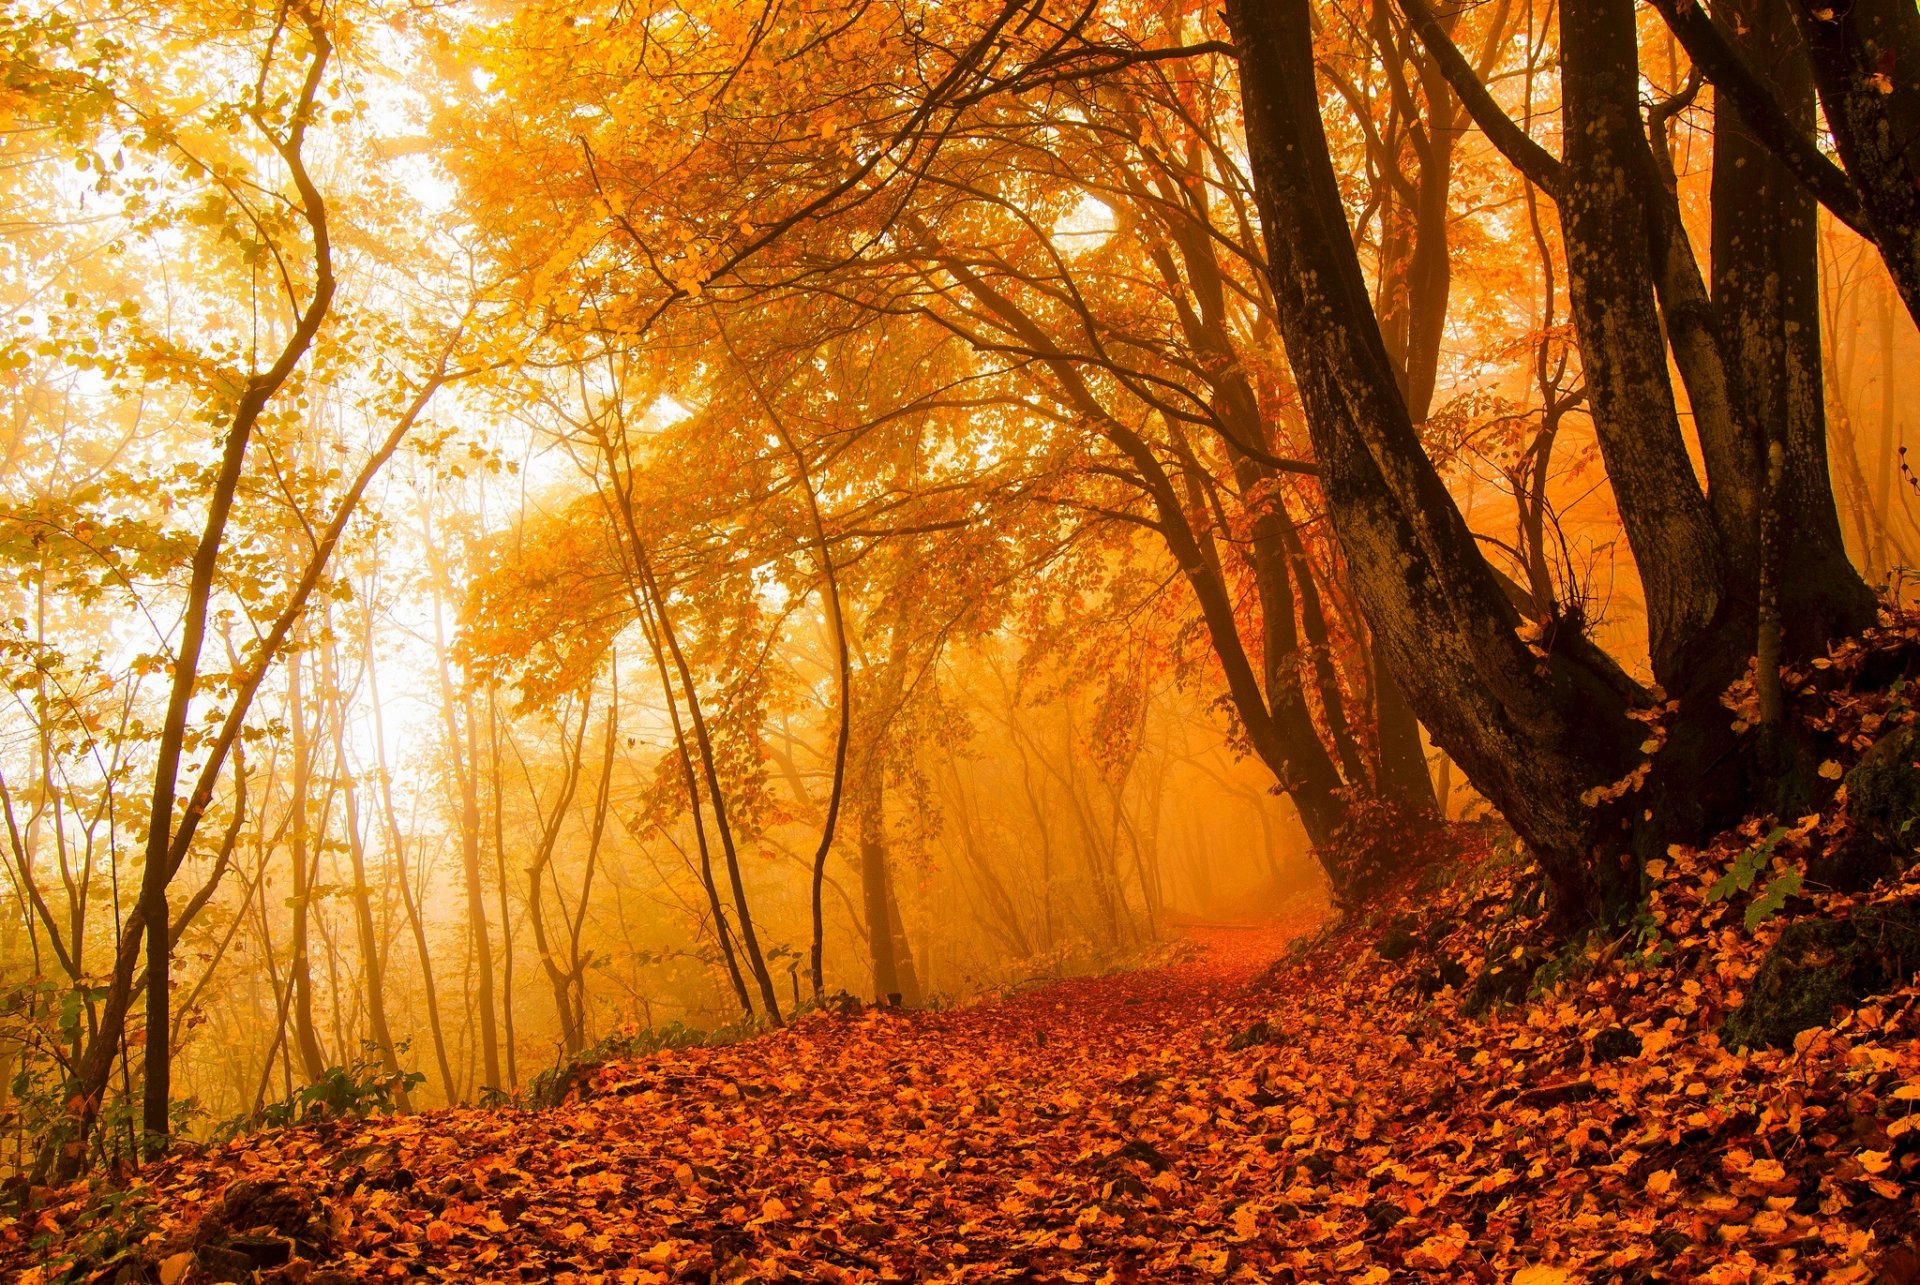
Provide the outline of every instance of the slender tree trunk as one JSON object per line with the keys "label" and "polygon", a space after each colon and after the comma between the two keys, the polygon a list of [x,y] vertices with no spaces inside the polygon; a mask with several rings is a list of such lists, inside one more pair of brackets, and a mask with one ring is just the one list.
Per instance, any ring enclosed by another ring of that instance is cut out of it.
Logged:
{"label": "slender tree trunk", "polygon": [[1887,575],[1890,562],[1888,544],[1894,518],[1891,502],[1897,457],[1896,396],[1897,372],[1894,343],[1896,316],[1896,302],[1890,291],[1883,299],[1879,310],[1878,348],[1881,389],[1876,482],[1871,511],[1875,525],[1871,566],[1877,567],[1883,577]]}
{"label": "slender tree trunk", "polygon": [[885,903],[892,941],[892,952],[896,980],[901,996],[901,1003],[908,1008],[919,1008],[924,1002],[924,993],[897,897],[892,861],[883,861]]}
{"label": "slender tree trunk", "polygon": [[603,751],[595,800],[589,823],[588,843],[578,900],[569,925],[568,964],[573,1002],[573,1022],[583,1044],[590,1038],[586,977],[590,957],[581,951],[582,936],[611,806],[612,781],[619,733],[619,698],[617,656],[609,659],[608,694]]}
{"label": "slender tree trunk", "polygon": [[[494,970],[481,861],[481,820],[477,778],[479,760],[476,721],[471,701],[456,694],[445,641],[439,587],[446,579],[435,555],[434,646],[448,767],[455,779],[459,811],[458,818],[468,929],[476,972],[475,1001],[478,1011],[479,1040],[484,1088],[505,1089],[500,1059]],[[427,532],[427,542],[431,546],[433,535]]]}
{"label": "slender tree trunk", "polygon": [[534,858],[528,870],[528,923],[534,935],[539,960],[554,997],[557,1016],[561,1024],[563,1045],[568,1054],[578,1054],[584,1045],[583,1034],[575,1022],[572,998],[572,972],[560,965],[546,923],[543,882],[551,876],[557,842],[578,787],[583,765],[584,736],[592,705],[584,692],[581,699],[580,726],[567,747],[563,720],[562,725],[563,778],[558,796],[543,820]]}
{"label": "slender tree trunk", "polygon": [[291,1022],[303,1070],[310,1081],[321,1079],[327,1066],[314,1024],[309,935],[313,864],[309,831],[313,759],[304,686],[304,639],[297,641],[287,660],[287,711],[292,759],[289,805],[291,811],[290,846],[292,862],[292,914],[289,966],[292,987]]}
{"label": "slender tree trunk", "polygon": [[382,813],[385,823],[387,842],[421,972],[423,992],[433,1046],[446,1104],[451,1106],[459,1101],[458,1085],[449,1056],[430,949],[419,904],[414,892],[406,857],[407,838],[399,821],[392,789],[391,772],[386,761],[383,710],[374,655],[374,631],[371,596],[369,592],[364,618],[363,646],[366,650],[369,695]]}
{"label": "slender tree trunk", "polygon": [[788,432],[782,418],[747,364],[739,360],[723,328],[720,335],[792,460],[807,508],[815,556],[821,572],[827,622],[835,657],[837,705],[832,774],[827,806],[811,867],[809,977],[814,1002],[822,1000],[824,985],[824,922],[822,897],[826,866],[833,842],[843,798],[851,723],[851,661],[838,574],[824,522],[815,483],[806,456]]}
{"label": "slender tree trunk", "polygon": [[894,951],[894,934],[888,896],[883,788],[875,773],[863,773],[863,784],[856,810],[863,895],[874,998],[875,1002],[897,1007],[904,1001]]}
{"label": "slender tree trunk", "polygon": [[386,1007],[386,961],[375,926],[357,784],[344,745],[346,713],[349,702],[339,683],[336,646],[328,642],[326,676],[336,706],[331,720],[335,769],[343,788],[347,844],[354,880],[352,895],[370,1032],[392,1086],[395,1102],[403,1112],[413,1110],[389,1024]]}
{"label": "slender tree trunk", "polygon": [[495,689],[490,682],[487,693],[487,714],[489,726],[489,759],[492,814],[493,853],[497,903],[501,933],[501,1010],[504,1044],[506,1087],[511,1091],[518,1091],[517,1045],[514,1022],[515,967],[513,926],[508,895],[509,876],[505,850],[505,844],[498,713]]}
{"label": "slender tree trunk", "polygon": [[[137,950],[145,922],[157,928],[147,936],[147,1006],[142,1119],[148,1152],[162,1151],[170,1130],[171,1072],[169,997],[171,948],[167,886],[174,870],[174,812],[180,762],[197,677],[217,564],[251,436],[263,411],[305,356],[328,313],[335,288],[324,199],[308,178],[302,155],[304,137],[332,49],[326,30],[310,15],[304,23],[312,47],[301,92],[284,139],[262,129],[291,172],[311,240],[315,275],[313,290],[272,366],[248,377],[226,434],[201,533],[190,563],[190,576],[168,703],[158,741],[138,917],[130,917],[121,941]],[[109,1047],[81,1061],[80,1132],[83,1137],[97,1108],[98,1084],[104,1087],[119,1034],[118,1023],[102,1023]],[[118,975],[131,965],[118,967],[108,1002],[123,1021],[128,999]]]}
{"label": "slender tree trunk", "polygon": [[1380,769],[1378,787],[1382,796],[1413,817],[1432,818],[1439,809],[1434,786],[1427,768],[1419,722],[1393,674],[1384,663],[1378,648],[1370,648]]}
{"label": "slender tree trunk", "polygon": [[[210,809],[228,757],[235,754],[253,701],[320,582],[371,481],[389,461],[436,392],[448,379],[443,361],[362,468],[336,506],[289,597],[260,642],[248,667],[240,673],[214,738],[205,745],[199,771],[178,826],[164,846],[161,894],[191,849],[200,818]],[[85,1052],[75,1063],[66,1086],[71,1122],[51,1132],[35,1164],[35,1179],[65,1182],[77,1175],[85,1159],[85,1141],[94,1125],[114,1061],[125,1058],[124,1035],[142,943],[154,948],[145,931],[147,908],[145,901],[133,905],[122,925],[107,994]],[[315,235],[320,271],[314,298],[300,324],[309,344],[333,289],[325,248],[324,206],[298,161],[298,130],[292,142],[280,148],[295,174]],[[170,1092],[164,1030],[159,1051],[162,1083],[147,1082],[144,1110],[164,1117]],[[289,347],[269,376],[290,374],[304,346]],[[328,48],[324,31],[312,28],[321,63]],[[177,786],[178,752],[167,775],[169,797]],[[310,66],[307,106],[318,86],[319,69]],[[183,922],[175,919],[166,934],[166,954]],[[143,871],[143,897],[156,876]],[[166,1021],[165,1000],[159,1016]]]}
{"label": "slender tree trunk", "polygon": [[602,452],[611,473],[617,505],[633,567],[640,579],[643,616],[649,613],[667,657],[671,659],[686,706],[733,897],[742,946],[768,1018],[776,1026],[782,1024],[778,998],[760,946],[748,904],[748,898],[711,739],[695,683],[671,617],[667,597],[653,567],[650,552],[640,533],[631,492],[632,474],[621,480],[619,456],[610,438],[601,437]]}
{"label": "slender tree trunk", "polygon": [[720,894],[704,819],[701,794],[681,717],[678,698],[659,630],[651,610],[650,600],[643,588],[636,587],[637,575],[629,576],[630,597],[653,657],[673,737],[673,753],[677,755],[689,813],[694,831],[701,883],[706,894],[716,940],[729,979],[744,1016],[750,1021],[755,1014],[751,995],[734,950],[733,935]]}
{"label": "slender tree trunk", "polygon": [[[1227,684],[1229,697],[1250,743],[1294,801],[1310,837],[1317,845],[1331,842],[1345,817],[1340,773],[1312,725],[1295,665],[1275,666],[1273,660],[1295,628],[1290,593],[1282,611],[1277,595],[1282,582],[1271,575],[1263,577],[1262,592],[1276,593],[1273,607],[1263,603],[1264,628],[1276,631],[1265,669],[1286,679],[1277,686],[1264,686],[1241,637],[1232,595],[1218,573],[1218,557],[1210,555],[1208,534],[1190,519],[1180,493],[1152,444],[1108,413],[1074,365],[1063,357],[1042,358],[1063,402],[1081,414],[1127,459],[1155,513],[1154,525],[1194,595]],[[1037,353],[1055,351],[1042,327],[959,258],[934,251],[936,260],[1011,333]],[[1284,561],[1269,565],[1271,570],[1284,571]]]}

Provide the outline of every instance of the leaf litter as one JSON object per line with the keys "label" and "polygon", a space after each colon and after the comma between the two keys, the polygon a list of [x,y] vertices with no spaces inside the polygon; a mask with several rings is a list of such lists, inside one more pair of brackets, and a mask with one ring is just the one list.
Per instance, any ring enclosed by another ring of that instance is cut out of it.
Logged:
{"label": "leaf litter", "polygon": [[1853,696],[1845,681],[1865,650],[1789,675],[1797,712],[1835,747],[1819,771],[1833,805],[1801,817],[1759,817],[1701,849],[1677,847],[1648,865],[1648,904],[1633,925],[1554,946],[1533,873],[1512,848],[1467,836],[1468,856],[1418,872],[1366,911],[1322,923],[1308,908],[1277,924],[1190,927],[1189,947],[1161,967],[1046,985],[954,1011],[823,1013],[735,1045],[673,1049],[598,1067],[552,1109],[486,1108],[302,1125],[175,1156],[112,1195],[74,1186],[0,1222],[0,1266],[21,1282],[256,1280],[301,1285],[416,1279],[643,1283],[771,1280],[1396,1282],[1907,1282],[1919,1280],[1920,987],[1898,976],[1775,1048],[1732,1049],[1721,1037],[1782,935],[1822,923],[1920,914],[1920,879],[1910,872],[1864,893],[1837,891],[1817,878],[1819,857],[1849,841],[1840,769],[1913,714],[1892,694]]}

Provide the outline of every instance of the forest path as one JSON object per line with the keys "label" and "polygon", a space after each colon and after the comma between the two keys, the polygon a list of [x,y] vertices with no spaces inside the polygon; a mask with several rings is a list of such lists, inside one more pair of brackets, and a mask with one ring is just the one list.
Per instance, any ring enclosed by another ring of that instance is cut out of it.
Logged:
{"label": "forest path", "polygon": [[[0,1216],[0,1280],[335,1285],[406,1279],[640,1285],[721,1281],[1001,1281],[1595,1285],[1919,1282],[1920,980],[1799,1039],[1793,1049],[1729,1053],[1717,1033],[1764,949],[1737,906],[1704,897],[1742,851],[1737,833],[1712,852],[1683,852],[1653,898],[1675,952],[1657,969],[1631,958],[1522,1002],[1532,921],[1518,863],[1489,857],[1406,883],[1285,966],[1264,973],[1295,925],[1191,928],[1192,956],[1161,968],[1055,983],[953,1012],[825,1014],[732,1046],[672,1050],[602,1067],[552,1110],[470,1108],[259,1132],[200,1154],[181,1152],[126,1191],[66,1190],[18,1220]],[[1467,963],[1500,960],[1480,981],[1517,975],[1510,1005],[1467,1017]],[[1920,871],[1895,895],[1920,908]]]}
{"label": "forest path", "polygon": [[[428,1156],[404,1160],[427,1189],[467,1170],[476,1178],[441,1214],[450,1251],[470,1234],[487,1243],[446,1260],[430,1226],[426,1261],[471,1263],[485,1273],[607,1271],[652,1259],[665,1280],[719,1269],[722,1278],[1093,1279],[1106,1265],[1156,1281],[1195,1267],[1191,1246],[1224,1257],[1233,1229],[1216,1191],[1258,1137],[1204,1129],[1200,1146],[1181,1146],[1175,1136],[1216,1121],[1221,1064],[1247,984],[1308,924],[1187,925],[1182,933],[1200,948],[1188,961],[1140,971],[1060,981],[959,1010],[810,1021],[756,1040],[605,1067],[587,1100],[544,1113],[484,1117],[492,1131],[434,1130],[419,1139]],[[504,1237],[486,1234],[491,1212],[512,1230]],[[1191,1274],[1208,1278],[1220,1264],[1203,1260]]]}
{"label": "forest path", "polygon": [[1186,961],[1140,971],[1061,981],[954,1011],[823,1016],[735,1045],[674,1050],[600,1068],[581,1099],[542,1111],[464,1109],[255,1135],[163,1169],[154,1182],[168,1242],[185,1245],[191,1228],[221,1224],[235,1178],[287,1185],[332,1235],[306,1285],[420,1276],[451,1280],[660,1282],[686,1280],[1160,1280],[1217,1278],[1250,1228],[1234,1226],[1232,1196],[1242,1180],[1268,1186],[1273,1160],[1260,1145],[1261,1117],[1221,1089],[1230,1037],[1261,1008],[1246,986],[1309,922],[1242,927],[1192,925],[1184,933],[1200,948]]}

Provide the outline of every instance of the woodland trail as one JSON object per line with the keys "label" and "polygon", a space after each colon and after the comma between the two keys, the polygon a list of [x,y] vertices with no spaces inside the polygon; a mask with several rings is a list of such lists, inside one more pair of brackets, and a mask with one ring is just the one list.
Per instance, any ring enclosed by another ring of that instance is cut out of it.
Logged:
{"label": "woodland trail", "polygon": [[[430,1161],[435,1174],[472,1166],[496,1174],[463,1199],[462,1215],[491,1208],[529,1234],[477,1256],[489,1272],[516,1263],[596,1270],[625,1263],[636,1244],[681,1274],[719,1268],[721,1276],[994,1280],[1011,1277],[1090,1279],[1106,1264],[1165,1280],[1167,1250],[1218,1238],[1222,1256],[1232,1228],[1212,1189],[1236,1162],[1231,1147],[1171,1147],[1159,1123],[1212,1121],[1216,1110],[1208,1091],[1249,982],[1310,924],[1192,925],[1184,934],[1199,949],[1188,961],[1140,971],[1055,982],[964,1009],[899,1015],[872,1010],[852,1020],[817,1020],[756,1040],[607,1069],[588,1100],[536,1118],[549,1146],[502,1158],[484,1136]],[[521,1200],[489,1194],[545,1167],[566,1178]],[[1102,1204],[1153,1190],[1155,1214],[1100,1220]]]}
{"label": "woodland trail", "polygon": [[[1220,1130],[1214,1080],[1248,983],[1312,922],[1190,926],[1191,956],[1163,967],[1044,984],[992,1001],[947,1011],[809,1017],[784,1030],[731,1045],[671,1050],[603,1067],[564,1104],[545,1110],[460,1109],[364,1122],[333,1122],[253,1136],[162,1170],[154,1189],[172,1229],[226,1225],[219,1237],[265,1215],[231,1206],[291,1201],[330,1244],[301,1279],[311,1285],[422,1275],[440,1279],[626,1281],[793,1279],[1058,1280],[1216,1278],[1236,1233],[1225,1195],[1260,1146],[1257,1135]],[[1179,1144],[1201,1123],[1200,1144]],[[267,1219],[291,1231],[284,1210]]]}
{"label": "woodland trail", "polygon": [[[1669,934],[1659,972],[1630,959],[1530,994],[1527,979],[1544,970],[1534,892],[1513,861],[1487,856],[1409,883],[1295,955],[1288,941],[1315,928],[1314,915],[1254,928],[1192,927],[1192,954],[1160,968],[1054,983],[951,1012],[819,1014],[758,1038],[607,1063],[552,1109],[461,1109],[261,1131],[201,1153],[181,1153],[117,1193],[70,1188],[19,1220],[0,1218],[0,1276],[25,1282],[330,1285],[409,1279],[626,1285],[733,1281],[1480,1282],[1486,1285],[1920,1283],[1912,1216],[1920,1197],[1920,980],[1778,1050],[1728,1051],[1718,1034],[1766,945],[1732,926],[1746,911],[1707,891],[1752,835],[1734,835],[1716,849],[1677,854],[1649,904]],[[1920,906],[1920,871],[1881,901]],[[1477,1007],[1474,997],[1501,981],[1512,1002]],[[1498,963],[1465,986],[1473,960]]]}

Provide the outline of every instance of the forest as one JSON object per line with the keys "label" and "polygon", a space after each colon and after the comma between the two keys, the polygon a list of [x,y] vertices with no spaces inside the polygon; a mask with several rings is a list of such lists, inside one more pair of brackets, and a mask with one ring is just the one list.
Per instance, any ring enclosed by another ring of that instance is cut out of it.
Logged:
{"label": "forest", "polygon": [[0,1278],[47,1282],[678,1281],[1920,1282],[1920,479],[1906,453],[1920,376],[1920,11],[1905,0],[2,0],[0,23]]}

